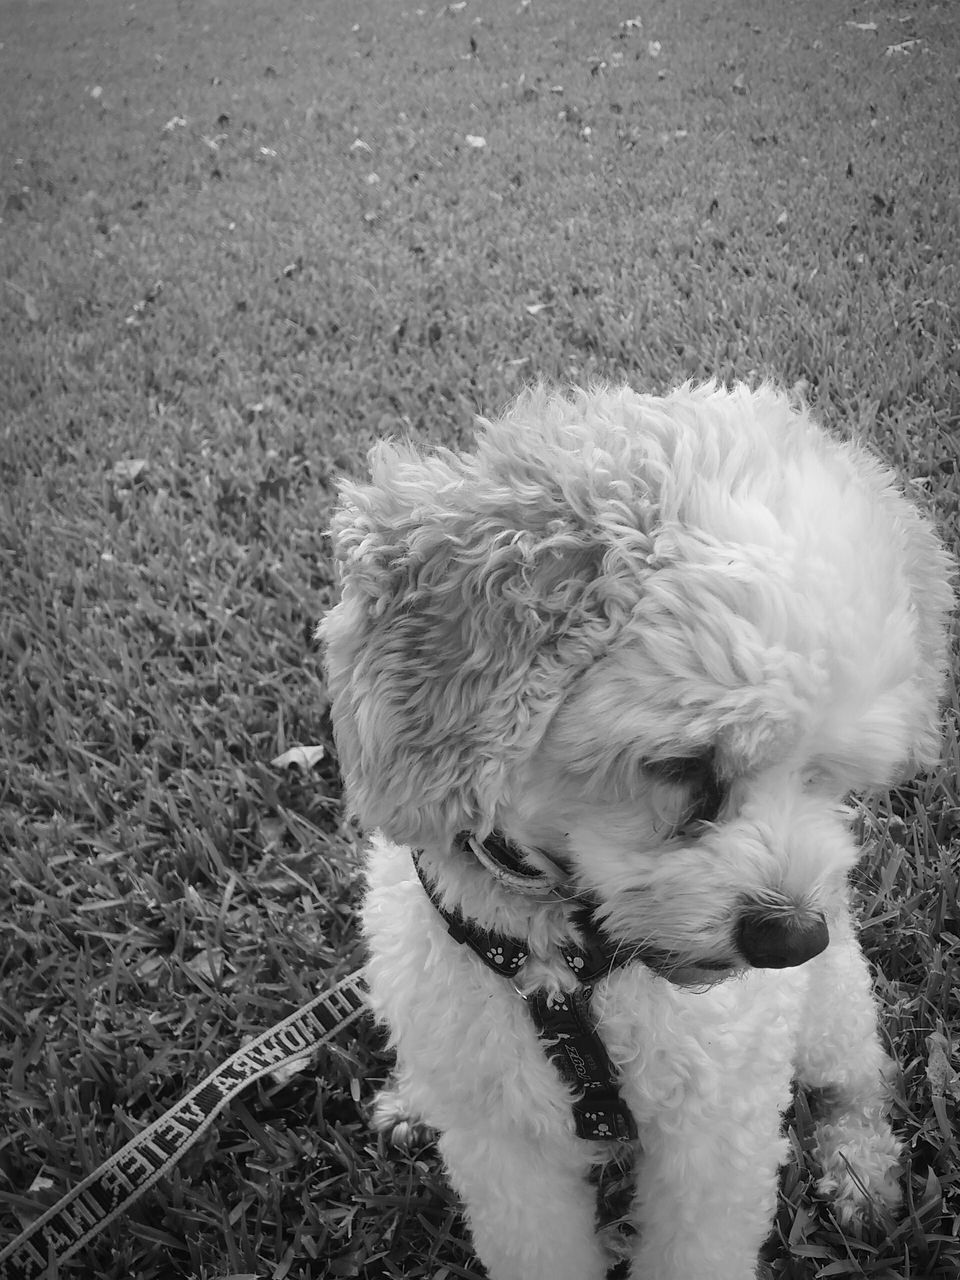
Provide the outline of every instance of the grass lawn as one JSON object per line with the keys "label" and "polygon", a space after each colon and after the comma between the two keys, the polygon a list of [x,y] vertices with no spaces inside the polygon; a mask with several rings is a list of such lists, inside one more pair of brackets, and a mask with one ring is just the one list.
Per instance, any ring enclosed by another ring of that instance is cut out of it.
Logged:
{"label": "grass lawn", "polygon": [[[326,528],[336,471],[360,469],[368,443],[386,432],[457,443],[478,409],[494,411],[529,378],[624,377],[655,391],[685,377],[773,375],[806,391],[829,425],[862,434],[905,473],[955,549],[960,541],[960,24],[950,3],[732,0],[477,0],[418,8],[401,0],[136,0],[4,0],[0,27],[0,1245],[250,1037],[363,962],[356,926],[361,838],[344,819],[313,625],[334,596]],[[365,1023],[325,1050],[315,1070],[253,1086],[177,1170],[59,1274],[117,1280],[175,1277],[480,1277],[431,1148],[403,1156],[380,1151],[365,1127],[365,1106],[388,1065],[375,1030]],[[955,1279],[960,1272],[960,971],[958,713],[953,684],[942,770],[862,807],[864,943],[877,971],[886,1033],[902,1066],[897,1123],[909,1149],[906,1216],[862,1238],[846,1236],[813,1198],[803,1106],[792,1124],[797,1161],[785,1172],[774,1275]],[[295,744],[326,748],[310,772],[270,763]]]}

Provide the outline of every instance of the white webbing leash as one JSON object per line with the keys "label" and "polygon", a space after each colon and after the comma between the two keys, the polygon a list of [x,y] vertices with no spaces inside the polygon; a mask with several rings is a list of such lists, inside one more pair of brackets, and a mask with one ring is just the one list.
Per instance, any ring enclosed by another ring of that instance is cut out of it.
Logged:
{"label": "white webbing leash", "polygon": [[108,1224],[125,1213],[131,1204],[176,1165],[186,1151],[207,1131],[220,1111],[250,1083],[280,1068],[305,1067],[316,1050],[361,1016],[366,1004],[360,969],[243,1047],[168,1110],[42,1214],[0,1252],[0,1280],[40,1280],[49,1267],[54,1275],[58,1264],[73,1255]]}

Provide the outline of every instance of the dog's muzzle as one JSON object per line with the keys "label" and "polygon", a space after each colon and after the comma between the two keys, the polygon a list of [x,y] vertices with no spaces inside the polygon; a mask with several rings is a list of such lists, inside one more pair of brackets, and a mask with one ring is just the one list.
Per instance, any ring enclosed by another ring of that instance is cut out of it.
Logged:
{"label": "dog's muzzle", "polygon": [[783,968],[799,966],[821,953],[829,944],[829,932],[825,918],[821,913],[801,910],[786,910],[775,912],[762,910],[747,911],[741,916],[737,927],[736,942],[739,951],[751,966],[758,968]]}

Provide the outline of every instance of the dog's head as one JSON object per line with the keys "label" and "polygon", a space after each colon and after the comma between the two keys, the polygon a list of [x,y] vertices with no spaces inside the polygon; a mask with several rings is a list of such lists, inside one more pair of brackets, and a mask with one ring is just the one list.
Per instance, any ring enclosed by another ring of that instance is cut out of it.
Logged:
{"label": "dog's head", "polygon": [[410,446],[380,445],[372,454],[370,484],[345,483],[334,529],[343,600],[322,622],[333,718],[349,798],[361,821],[402,843],[452,848],[455,833],[501,831],[522,848],[546,850],[569,871],[574,887],[598,901],[606,930],[677,974],[799,963],[826,945],[825,923],[856,855],[841,815],[846,794],[889,783],[936,758],[937,707],[945,666],[945,616],[952,603],[946,557],[934,533],[871,455],[827,436],[777,391],[684,386],[663,399],[624,389],[551,396],[540,388],[523,396],[499,421],[482,423],[474,452],[421,454]]}

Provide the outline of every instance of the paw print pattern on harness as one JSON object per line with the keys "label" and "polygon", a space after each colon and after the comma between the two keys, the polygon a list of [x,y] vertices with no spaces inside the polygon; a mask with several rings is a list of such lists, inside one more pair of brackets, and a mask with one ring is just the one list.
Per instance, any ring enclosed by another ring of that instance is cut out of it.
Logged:
{"label": "paw print pattern on harness", "polygon": [[[544,994],[543,1001],[543,1006],[549,1013],[551,1019],[550,1034],[546,1034],[545,1027],[540,1030],[541,1038],[554,1045],[572,1039],[577,1025],[577,1013],[568,995],[561,992]],[[566,1024],[555,1020],[563,1015],[570,1021]]]}
{"label": "paw print pattern on harness", "polygon": [[580,1114],[583,1118],[592,1128],[591,1136],[598,1139],[611,1139],[617,1137],[608,1121],[605,1117],[606,1113],[588,1110],[582,1110]]}
{"label": "paw print pattern on harness", "polygon": [[508,957],[502,945],[493,945],[484,952],[488,962],[499,967],[503,967],[505,972],[515,973],[526,960],[528,953],[514,950]]}

